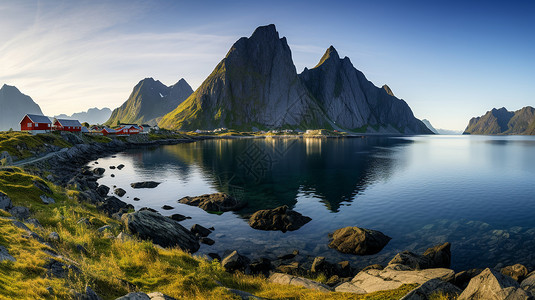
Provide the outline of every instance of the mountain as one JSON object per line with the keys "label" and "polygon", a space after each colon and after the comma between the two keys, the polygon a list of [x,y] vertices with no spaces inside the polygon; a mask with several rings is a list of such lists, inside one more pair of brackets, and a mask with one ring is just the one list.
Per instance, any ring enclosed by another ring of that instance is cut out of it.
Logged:
{"label": "mountain", "polygon": [[20,122],[25,115],[26,114],[34,114],[43,115],[39,105],[34,102],[32,98],[20,92],[15,86],[11,86],[4,84],[0,90],[0,130],[8,130],[11,128],[15,130],[20,130]]}
{"label": "mountain", "polygon": [[247,129],[258,128],[301,127],[331,127],[325,117],[319,106],[310,95],[307,89],[298,76],[292,60],[291,52],[285,37],[281,38],[273,25],[258,27],[250,38],[241,38],[233,45],[225,57],[195,92],[172,112],[168,114],[160,121],[159,126],[166,128],[194,130],[198,128],[205,129],[211,129],[222,127]]}
{"label": "mountain", "polygon": [[90,124],[101,124],[107,121],[110,117],[112,112],[111,109],[107,108],[97,109],[99,108],[91,108],[84,112],[75,113],[71,115],[61,114],[53,117],[55,118],[68,119],[74,119],[78,120],[83,123],[83,122],[87,122]]}
{"label": "mountain", "polygon": [[359,132],[400,133],[412,134],[425,133],[432,133],[420,120],[416,119],[406,102],[395,97],[391,89],[386,84],[381,88],[376,87],[373,83],[367,80],[364,74],[355,68],[348,57],[341,59],[334,47],[330,46],[315,67],[309,70],[305,68],[300,77],[313,95],[317,99],[327,115],[336,125],[346,129]]}
{"label": "mountain", "polygon": [[443,129],[440,128],[436,129],[440,135],[461,135],[463,132],[463,130],[457,130]]}
{"label": "mountain", "polygon": [[433,127],[429,120],[425,119],[420,120],[426,125],[426,127],[434,133],[437,134],[439,134],[438,130]]}
{"label": "mountain", "polygon": [[368,81],[362,73],[354,68],[348,58],[340,59],[334,47],[330,47],[315,68],[297,74],[286,38],[280,38],[274,25],[259,26],[249,38],[240,38],[231,48],[225,57],[195,92],[174,110],[162,118],[158,126],[165,128],[186,130],[203,129],[211,129],[222,127],[248,130],[256,128],[260,129],[283,128],[316,129],[321,128],[351,130],[374,133],[431,133],[422,122],[415,118],[407,104],[395,97],[389,87],[378,88]]}
{"label": "mountain", "polygon": [[174,109],[194,92],[189,84],[182,78],[175,84],[169,87],[160,82],[151,78],[145,78],[138,83],[134,88],[128,99],[119,107],[114,109],[110,117],[106,123],[108,125],[115,125],[117,122],[138,124],[147,123],[155,126],[160,118]]}
{"label": "mountain", "polygon": [[499,109],[495,108],[480,117],[472,118],[469,123],[463,134],[490,135],[535,135],[535,108],[528,106],[514,112],[510,111],[503,107]]}

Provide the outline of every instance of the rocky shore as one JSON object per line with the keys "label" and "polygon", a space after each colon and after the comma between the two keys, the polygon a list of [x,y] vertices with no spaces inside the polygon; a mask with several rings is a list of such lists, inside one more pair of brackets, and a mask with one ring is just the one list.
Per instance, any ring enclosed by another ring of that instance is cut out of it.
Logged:
{"label": "rocky shore", "polygon": [[[210,259],[215,260],[228,272],[264,276],[269,282],[286,285],[293,285],[324,292],[342,292],[356,294],[364,294],[397,289],[407,284],[414,288],[401,299],[429,299],[437,295],[458,299],[533,299],[535,295],[535,272],[524,265],[518,264],[481,269],[472,269],[456,272],[451,269],[451,244],[446,242],[433,246],[420,254],[407,251],[399,252],[385,265],[373,264],[363,268],[357,268],[348,261],[328,261],[324,256],[303,257],[299,249],[279,255],[276,259],[263,257],[252,259],[241,254],[235,248],[221,253],[209,253]],[[111,238],[124,241],[136,238],[149,241],[163,248],[179,248],[189,253],[197,252],[201,244],[211,245],[218,241],[209,237],[213,230],[197,223],[188,229],[179,223],[187,217],[178,215],[167,217],[145,207],[135,212],[132,206],[109,193],[121,194],[120,190],[101,185],[96,181],[108,170],[98,167],[86,167],[87,163],[101,157],[134,147],[152,146],[190,142],[195,140],[177,139],[152,141],[144,140],[114,140],[108,143],[85,143],[70,136],[66,136],[74,146],[67,149],[57,149],[50,147],[50,152],[38,154],[48,158],[26,164],[28,171],[58,185],[72,188],[79,192],[79,200],[95,206],[97,211],[120,222],[121,233]],[[52,277],[65,277],[69,272],[81,273],[76,263],[65,263],[66,258],[57,253],[54,243],[63,238],[54,231],[47,237],[39,236],[27,226],[41,226],[37,220],[31,218],[30,210],[26,207],[13,205],[9,196],[0,192],[0,208],[12,214],[12,225],[23,229],[29,238],[38,241],[50,249],[52,257],[44,267]],[[367,255],[379,252],[392,238],[375,230],[353,227],[345,227],[333,232],[329,246],[341,252],[356,255]],[[275,209],[258,211],[250,216],[249,225],[258,230],[273,230],[286,231],[297,230],[311,219],[283,206]],[[181,198],[180,203],[197,206],[209,212],[218,213],[240,209],[244,205],[224,193]],[[44,205],[56,203],[52,192],[46,183],[36,180],[32,184],[43,193],[40,198]],[[146,293],[134,292],[117,299],[174,299],[161,293]],[[101,299],[90,286],[86,286],[85,294],[77,294],[75,298],[84,299]],[[0,246],[0,261],[12,261],[16,260],[5,247]],[[154,188],[158,182],[137,182],[131,184],[137,188]],[[234,289],[227,289],[244,300],[255,295]],[[112,226],[104,224],[97,229],[100,233],[108,231]],[[81,244],[76,246],[79,252],[88,253],[86,247]],[[78,224],[92,224],[92,220],[81,218]]]}

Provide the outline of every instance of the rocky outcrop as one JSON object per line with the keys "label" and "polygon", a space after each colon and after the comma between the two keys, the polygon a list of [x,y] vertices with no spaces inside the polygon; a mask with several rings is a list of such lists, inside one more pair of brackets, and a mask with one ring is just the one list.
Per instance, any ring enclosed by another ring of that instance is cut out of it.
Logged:
{"label": "rocky outcrop", "polygon": [[124,196],[126,193],[127,192],[123,189],[121,188],[118,188],[114,189],[114,194],[115,194],[120,197]]}
{"label": "rocky outcrop", "polygon": [[200,246],[194,235],[188,230],[178,223],[157,213],[147,210],[143,210],[123,215],[122,220],[125,225],[131,233],[137,235],[139,238],[149,240],[163,247],[170,247],[177,246],[183,250],[192,253],[197,251]]}
{"label": "rocky outcrop", "polygon": [[522,281],[520,287],[521,285],[521,288],[530,293],[535,297],[535,272],[533,272],[527,276],[527,278]]}
{"label": "rocky outcrop", "polygon": [[454,271],[449,269],[440,268],[421,270],[397,270],[389,268],[385,268],[384,270],[378,270],[372,269],[360,272],[349,282],[343,283],[335,288],[336,292],[347,292],[359,294],[373,293],[373,292],[396,289],[405,284],[423,284],[432,279],[439,279],[443,281],[451,281],[454,277]]}
{"label": "rocky outcrop", "polygon": [[535,135],[535,108],[528,106],[514,112],[510,111],[503,107],[499,109],[493,109],[480,117],[476,117],[471,119],[463,134],[486,135]]}
{"label": "rocky outcrop", "polygon": [[96,208],[97,208],[97,210],[106,214],[111,217],[115,214],[123,214],[125,213],[129,211],[127,210],[132,210],[135,208],[130,204],[128,204],[124,202],[113,196],[111,196],[106,198],[103,202],[98,204]]}
{"label": "rocky outcrop", "polygon": [[240,255],[237,251],[233,251],[222,259],[221,264],[225,269],[225,270],[229,272],[233,272],[238,270],[243,272],[248,266],[250,262],[250,261],[247,257]]}
{"label": "rocky outcrop", "polygon": [[194,92],[189,85],[184,79],[180,79],[175,85],[168,87],[159,81],[149,78],[145,78],[138,83],[134,88],[128,99],[119,107],[114,110],[105,125],[116,125],[117,122],[131,124],[143,124],[156,125],[160,118],[174,109]]}
{"label": "rocky outcrop", "polygon": [[202,209],[208,212],[222,212],[238,210],[244,206],[241,202],[234,198],[226,194],[222,193],[215,193],[213,194],[207,194],[195,197],[191,197],[187,196],[177,201],[180,203],[185,204],[192,206],[197,206]]}
{"label": "rocky outcrop", "polygon": [[529,294],[520,287],[519,283],[510,277],[502,274],[497,271],[487,268],[477,276],[473,278],[465,289],[458,298],[458,300],[487,299],[505,300],[506,299],[532,299]]}
{"label": "rocky outcrop", "polygon": [[439,279],[431,279],[415,289],[410,292],[399,300],[422,300],[435,299],[432,297],[436,297],[437,294],[441,294],[449,299],[454,299],[462,292],[459,288],[452,284]]}
{"label": "rocky outcrop", "polygon": [[153,188],[157,187],[160,183],[161,182],[149,181],[143,181],[145,182],[141,182],[131,183],[131,187],[135,189],[146,188]]}
{"label": "rocky outcrop", "polygon": [[391,238],[383,234],[382,232],[374,230],[355,227],[346,227],[336,230],[332,235],[330,244],[329,242],[329,247],[338,250],[339,252],[360,255],[368,255],[375,254],[382,250],[387,245]]}
{"label": "rocky outcrop", "polygon": [[329,292],[333,290],[330,287],[321,283],[308,279],[296,276],[280,273],[273,273],[269,276],[268,280],[273,283],[285,285],[291,285],[300,286],[308,289],[312,289],[324,292]]}
{"label": "rocky outcrop", "polygon": [[0,193],[0,209],[7,210],[12,207],[12,202],[10,198],[5,194],[1,192]]}
{"label": "rocky outcrop", "polygon": [[261,230],[269,230],[280,231],[284,232],[297,230],[307,223],[312,220],[310,217],[304,216],[299,213],[294,211],[288,210],[288,206],[284,205],[285,206],[278,207],[274,209],[261,210],[254,213],[249,219],[249,225],[253,228]]}
{"label": "rocky outcrop", "polygon": [[451,264],[451,243],[445,243],[428,249],[425,251],[423,255],[419,255],[408,251],[404,251],[396,255],[389,263],[389,265],[401,265],[409,267],[410,269],[414,269],[419,270],[419,269],[438,268],[449,268]]}
{"label": "rocky outcrop", "polygon": [[16,261],[16,259],[8,253],[7,249],[3,246],[0,245],[0,262],[7,260],[12,261]]}
{"label": "rocky outcrop", "polygon": [[364,74],[355,68],[348,57],[341,59],[334,47],[330,46],[315,67],[311,69],[306,69],[299,75],[308,89],[317,100],[329,119],[333,121],[336,125],[347,130],[374,133],[378,132],[382,133],[423,134],[433,134],[420,120],[415,118],[410,108],[405,101],[396,98],[388,86],[381,88],[377,87],[366,78]]}
{"label": "rocky outcrop", "polygon": [[30,114],[43,115],[39,105],[34,102],[32,98],[20,92],[15,86],[11,86],[4,84],[0,90],[0,131],[8,130],[11,128],[14,130],[20,130],[20,123],[19,123],[26,114]]}
{"label": "rocky outcrop", "polygon": [[510,277],[519,282],[520,282],[525,279],[528,274],[528,270],[524,265],[520,264],[514,264],[516,265],[507,266],[501,269],[500,271],[501,273]]}

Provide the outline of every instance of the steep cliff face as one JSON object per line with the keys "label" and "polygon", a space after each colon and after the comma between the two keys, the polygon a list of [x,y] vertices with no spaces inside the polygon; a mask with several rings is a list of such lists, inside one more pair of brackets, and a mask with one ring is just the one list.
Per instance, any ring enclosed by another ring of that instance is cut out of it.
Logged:
{"label": "steep cliff face", "polygon": [[433,132],[435,134],[439,134],[438,130],[434,128],[434,127],[430,122],[430,121],[426,119],[422,119],[421,121],[425,124],[427,128]]}
{"label": "steep cliff face", "polygon": [[20,92],[15,86],[11,86],[4,84],[0,90],[0,130],[8,130],[11,128],[14,130],[20,130],[20,122],[25,115],[26,114],[34,114],[41,115],[43,114],[39,105],[34,102],[32,98]]}
{"label": "steep cliff face", "polygon": [[499,109],[495,108],[480,117],[472,118],[469,123],[463,134],[486,135],[506,135],[510,134],[529,135],[535,135],[535,108],[528,106],[514,112],[510,111],[503,107]]}
{"label": "steep cliff face", "polygon": [[335,48],[331,46],[327,50],[316,67],[304,70],[300,77],[312,94],[318,101],[325,111],[327,116],[335,122],[337,126],[354,131],[403,133],[407,134],[432,133],[421,121],[415,118],[409,106],[402,100],[396,98],[390,88],[385,85],[380,89],[367,80],[363,73],[354,68],[349,58],[340,58]]}
{"label": "steep cliff face", "polygon": [[173,111],[164,117],[159,125],[166,128],[187,129],[227,127],[249,129],[253,127],[262,128],[294,127],[301,128],[331,127],[330,126],[319,106],[310,96],[308,91],[298,77],[292,59],[290,49],[285,38],[281,38],[273,25],[258,27],[250,38],[240,38],[231,48],[226,56],[216,67],[212,73],[193,94]]}
{"label": "steep cliff face", "polygon": [[174,85],[168,87],[159,81],[149,77],[140,81],[134,88],[128,99],[119,107],[114,109],[106,124],[110,125],[114,125],[118,122],[123,123],[132,123],[136,124],[147,123],[151,125],[155,125],[161,117],[174,109],[188,97],[193,91],[184,79],[182,79]]}

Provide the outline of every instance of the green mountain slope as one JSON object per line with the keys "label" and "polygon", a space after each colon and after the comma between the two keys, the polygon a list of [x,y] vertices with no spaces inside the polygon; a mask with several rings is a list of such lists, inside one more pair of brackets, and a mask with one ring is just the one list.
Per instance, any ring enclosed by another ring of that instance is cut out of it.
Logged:
{"label": "green mountain slope", "polygon": [[528,106],[514,112],[509,111],[505,108],[493,109],[480,117],[472,118],[469,123],[463,134],[488,135],[535,135],[535,108]]}
{"label": "green mountain slope", "polygon": [[119,107],[113,110],[112,114],[105,124],[114,126],[117,122],[138,124],[147,123],[151,125],[155,125],[161,117],[174,109],[184,100],[194,92],[186,81],[182,79],[174,85],[168,87],[159,81],[156,81],[152,78],[147,78],[140,81],[134,88],[128,99]]}

